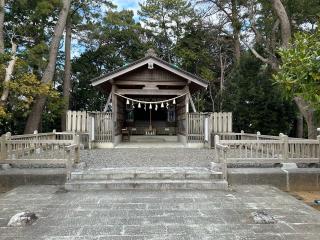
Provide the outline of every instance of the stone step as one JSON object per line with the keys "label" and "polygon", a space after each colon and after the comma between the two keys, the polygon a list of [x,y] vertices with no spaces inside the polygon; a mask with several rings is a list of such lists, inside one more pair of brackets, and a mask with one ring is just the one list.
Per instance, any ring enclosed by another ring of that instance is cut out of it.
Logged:
{"label": "stone step", "polygon": [[65,185],[66,190],[73,191],[101,190],[131,190],[135,189],[144,190],[186,190],[190,189],[201,190],[223,190],[227,189],[228,185],[227,181],[223,180],[157,180],[135,179],[133,180],[75,180],[67,182]]}
{"label": "stone step", "polygon": [[162,180],[166,179],[171,180],[201,179],[203,180],[218,179],[222,179],[222,173],[220,172],[212,171],[206,168],[178,168],[180,167],[172,168],[168,167],[148,168],[136,168],[132,167],[130,168],[113,168],[97,169],[93,169],[81,171],[76,171],[71,173],[71,180],[117,180],[148,179],[155,180],[157,179]]}

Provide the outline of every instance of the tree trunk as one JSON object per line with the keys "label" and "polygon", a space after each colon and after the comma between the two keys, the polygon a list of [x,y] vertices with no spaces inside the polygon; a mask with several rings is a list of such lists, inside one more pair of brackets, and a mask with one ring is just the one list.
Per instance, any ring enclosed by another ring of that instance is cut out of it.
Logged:
{"label": "tree trunk", "polygon": [[0,0],[0,54],[3,54],[5,52],[4,49],[4,17],[5,13],[4,10],[5,4],[5,0]]}
{"label": "tree trunk", "polygon": [[240,38],[239,40],[240,34],[240,27],[241,29],[240,23],[238,17],[238,13],[237,4],[238,6],[237,0],[231,0],[231,2],[232,10],[231,8],[232,14],[232,19],[233,35],[234,51],[234,55],[236,62],[239,62],[240,60],[241,55],[241,51]]}
{"label": "tree trunk", "polygon": [[[285,9],[281,1],[282,0],[271,0],[273,8],[280,22],[281,34],[282,47],[286,48],[290,46],[289,45],[291,37],[291,27],[289,19]],[[315,110],[305,101],[301,98],[299,97],[295,97],[294,100],[297,105],[300,112],[303,116],[307,123],[308,129],[308,138],[315,139],[317,135],[317,131],[315,115]]]}
{"label": "tree trunk", "polygon": [[66,116],[68,109],[69,111],[70,99],[71,79],[71,51],[72,31],[71,20],[70,15],[67,19],[66,26],[65,47],[65,61],[64,74],[63,91],[64,103],[64,107],[61,118],[61,129],[62,131],[66,131]]}
{"label": "tree trunk", "polygon": [[296,137],[299,138],[303,138],[303,115],[301,114],[299,114],[296,119],[297,120],[296,127]]}
{"label": "tree trunk", "polygon": [[[68,14],[70,8],[71,0],[63,0],[63,6],[60,12],[59,17],[54,30],[54,34],[51,42],[49,54],[49,61],[41,81],[43,83],[49,84],[52,82],[54,75],[56,63],[56,60],[59,48],[59,44],[65,27]],[[40,123],[41,117],[42,112],[43,112],[46,100],[46,96],[41,96],[36,98],[31,111],[28,117],[27,123],[25,129],[25,133],[32,133],[33,131],[38,129]]]}
{"label": "tree trunk", "polygon": [[315,110],[311,107],[309,105],[306,101],[299,97],[295,97],[294,100],[298,107],[300,112],[303,116],[306,121],[308,129],[308,138],[311,139],[315,139],[317,136],[317,124],[315,120]]}
{"label": "tree trunk", "polygon": [[4,86],[0,101],[0,106],[2,106],[2,107],[6,105],[9,94],[9,87],[6,85],[10,83],[11,78],[14,68],[17,59],[16,55],[17,47],[16,43],[12,42],[11,45],[12,43],[11,55],[12,55],[8,65],[6,69],[5,68],[5,73]]}
{"label": "tree trunk", "polygon": [[287,48],[289,45],[291,37],[291,27],[290,23],[286,10],[281,1],[282,0],[270,0],[272,4],[273,9],[275,12],[280,22],[281,32],[282,47]]}
{"label": "tree trunk", "polygon": [[225,61],[222,54],[221,49],[220,47],[220,52],[219,56],[220,60],[220,111],[222,111],[222,103],[224,87],[225,70]]}

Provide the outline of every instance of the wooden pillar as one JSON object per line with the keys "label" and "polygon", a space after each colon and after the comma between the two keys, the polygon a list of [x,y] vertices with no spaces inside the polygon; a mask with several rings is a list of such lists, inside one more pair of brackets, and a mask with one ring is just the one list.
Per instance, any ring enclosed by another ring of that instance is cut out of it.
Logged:
{"label": "wooden pillar", "polygon": [[117,95],[115,94],[116,88],[116,86],[114,85],[112,85],[112,96],[111,94],[112,102],[112,140],[115,145],[115,138],[117,126]]}
{"label": "wooden pillar", "polygon": [[213,125],[213,113],[210,113],[209,118],[209,133],[207,134],[209,134],[208,138],[209,136],[209,140],[208,142],[209,148],[212,148],[212,141]]}
{"label": "wooden pillar", "polygon": [[186,113],[189,113],[189,92],[186,96],[185,94],[185,101],[186,109]]}
{"label": "wooden pillar", "polygon": [[193,112],[196,113],[197,111],[195,107],[195,104],[194,103],[191,95],[189,91],[188,96],[189,94],[189,99]]}

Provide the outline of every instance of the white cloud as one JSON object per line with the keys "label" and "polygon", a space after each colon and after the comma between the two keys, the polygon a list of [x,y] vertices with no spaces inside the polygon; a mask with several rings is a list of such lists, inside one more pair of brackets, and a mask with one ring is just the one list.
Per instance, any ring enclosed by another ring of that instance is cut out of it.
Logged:
{"label": "white cloud", "polygon": [[113,0],[113,3],[117,5],[119,10],[125,9],[128,10],[132,10],[134,13],[136,18],[137,16],[138,18],[137,12],[139,9],[139,0]]}

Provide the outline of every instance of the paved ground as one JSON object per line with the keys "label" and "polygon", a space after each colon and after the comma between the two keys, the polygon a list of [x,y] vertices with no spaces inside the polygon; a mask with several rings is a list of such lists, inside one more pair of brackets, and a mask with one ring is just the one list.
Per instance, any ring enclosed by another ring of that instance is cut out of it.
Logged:
{"label": "paved ground", "polygon": [[81,151],[81,161],[85,161],[89,168],[121,167],[208,167],[214,158],[214,151],[209,149],[189,149],[185,148],[177,149],[157,149],[147,148],[143,149],[139,148],[133,148],[131,149],[105,149],[85,150]]}
{"label": "paved ground", "polygon": [[[64,193],[52,186],[28,186],[20,187],[0,196],[0,239],[14,240],[49,239],[63,240],[124,239],[224,239],[228,240],[237,239],[300,239],[319,239],[320,233],[320,216],[319,212],[290,196],[272,187],[264,186],[246,186],[238,187],[231,191],[179,191],[157,192],[146,191],[82,192],[74,192]],[[40,218],[33,225],[22,228],[5,227],[11,215],[23,210],[35,211]],[[256,224],[250,214],[258,210],[264,210],[276,220],[276,224]]]}

